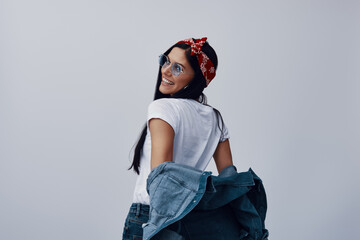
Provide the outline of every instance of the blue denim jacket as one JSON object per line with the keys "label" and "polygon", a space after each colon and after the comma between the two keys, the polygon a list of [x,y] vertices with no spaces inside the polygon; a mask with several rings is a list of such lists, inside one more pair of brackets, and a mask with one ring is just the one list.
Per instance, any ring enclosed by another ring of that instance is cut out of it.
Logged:
{"label": "blue denim jacket", "polygon": [[[149,221],[143,225],[143,239],[147,240],[152,239],[158,239],[166,231],[166,239],[185,239],[173,231],[167,231],[166,227],[182,219],[189,221],[189,225],[195,231],[190,235],[199,234],[195,239],[224,239],[228,240],[237,239],[243,239],[266,240],[269,234],[264,224],[267,207],[266,194],[260,178],[253,172],[251,168],[246,172],[242,172],[238,173],[235,166],[231,165],[222,170],[219,176],[215,176],[209,171],[201,171],[192,167],[172,162],[164,162],[153,169],[150,173],[147,180],[147,188],[150,198],[150,204]],[[206,234],[212,230],[211,237]]]}

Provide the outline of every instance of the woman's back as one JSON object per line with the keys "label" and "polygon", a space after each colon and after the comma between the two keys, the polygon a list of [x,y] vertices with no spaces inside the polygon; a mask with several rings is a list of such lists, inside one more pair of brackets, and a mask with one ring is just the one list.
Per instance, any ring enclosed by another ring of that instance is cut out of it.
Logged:
{"label": "woman's back", "polygon": [[[159,118],[167,122],[173,129],[175,134],[174,136],[173,157],[172,161],[194,167],[200,170],[205,170],[215,151],[219,142],[225,141],[229,136],[225,123],[223,127],[223,135],[219,129],[218,124],[222,127],[220,119],[218,123],[216,114],[211,106],[207,106],[192,99],[170,98],[164,98],[153,101],[148,107],[147,120],[148,125],[151,118]],[[140,163],[140,172],[136,184],[133,198],[133,202],[137,203],[149,204],[149,197],[146,191],[146,179],[151,170],[151,137],[149,129],[143,147]]]}

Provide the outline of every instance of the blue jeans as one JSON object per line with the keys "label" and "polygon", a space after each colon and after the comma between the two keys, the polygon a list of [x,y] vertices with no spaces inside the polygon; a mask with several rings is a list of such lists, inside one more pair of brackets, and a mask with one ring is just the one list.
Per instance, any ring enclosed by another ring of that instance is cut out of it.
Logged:
{"label": "blue jeans", "polygon": [[140,203],[132,203],[132,204],[129,211],[125,221],[123,233],[123,240],[131,240],[144,239],[142,238],[143,234],[143,231],[142,224],[147,222],[149,218],[149,209],[150,209],[149,205],[145,205]]}
{"label": "blue jeans", "polygon": [[[150,206],[139,203],[132,203],[129,211],[125,221],[123,233],[123,240],[143,240],[143,231],[142,224],[148,222]],[[185,231],[185,230],[181,220],[170,225],[164,229],[151,239],[158,240],[169,239],[168,235],[171,236],[171,239],[178,240],[190,239]],[[174,236],[174,232],[176,233]]]}

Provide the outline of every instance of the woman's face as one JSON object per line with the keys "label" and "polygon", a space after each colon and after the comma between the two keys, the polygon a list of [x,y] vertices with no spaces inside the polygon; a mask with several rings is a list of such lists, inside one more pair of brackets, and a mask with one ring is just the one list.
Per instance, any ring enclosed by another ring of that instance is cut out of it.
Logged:
{"label": "woman's face", "polygon": [[[189,82],[193,79],[194,75],[194,71],[191,66],[187,59],[185,54],[185,50],[177,47],[175,47],[169,52],[168,56],[170,63],[166,66],[162,67],[161,72],[162,76],[162,80],[159,89],[160,92],[164,94],[170,94],[171,96],[189,84]],[[176,76],[171,73],[171,65],[174,63],[178,63],[182,65],[183,71],[180,75]],[[167,83],[167,81],[171,83]]]}

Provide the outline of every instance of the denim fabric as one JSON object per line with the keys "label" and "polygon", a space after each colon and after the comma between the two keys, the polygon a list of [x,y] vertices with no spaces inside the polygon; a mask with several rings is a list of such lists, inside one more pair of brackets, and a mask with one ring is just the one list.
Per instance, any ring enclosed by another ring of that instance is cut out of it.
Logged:
{"label": "denim fabric", "polygon": [[[205,239],[209,240],[213,239],[219,240],[246,239],[265,240],[268,236],[268,232],[264,224],[267,206],[265,191],[260,178],[253,172],[251,168],[246,172],[237,173],[235,166],[230,166],[226,168],[217,176],[213,176],[211,172],[201,171],[192,167],[172,162],[166,162],[159,165],[150,172],[147,181],[147,190],[150,196],[150,204],[149,221],[143,225],[143,237],[145,240],[152,239],[194,239],[198,240]],[[166,231],[167,237],[160,238]]]}
{"label": "denim fabric", "polygon": [[[209,176],[207,188],[199,204],[185,217],[186,225],[191,236],[199,236],[193,239],[222,239],[226,240],[237,239],[267,239],[269,234],[264,224],[267,206],[265,191],[260,178],[250,168],[248,172],[238,173],[234,172],[235,168],[229,170],[234,174],[219,174],[219,176]],[[202,222],[199,219],[206,219],[206,223]],[[212,230],[211,236],[207,228]],[[209,234],[209,236],[204,236],[203,233]],[[194,228],[189,230],[190,226]]]}
{"label": "denim fabric", "polygon": [[[148,221],[149,217],[149,205],[145,205],[140,203],[132,203],[129,211],[125,221],[123,232],[123,240],[133,240],[137,239],[138,240],[143,239],[143,230],[142,225]],[[182,222],[178,221],[164,229],[154,237],[153,236],[152,240],[185,240],[190,238],[187,234]]]}
{"label": "denim fabric", "polygon": [[189,213],[197,204],[201,199],[205,191],[207,177],[212,173],[210,172],[202,172],[192,167],[172,162],[164,162],[153,169],[148,176],[147,181],[147,188],[150,198],[150,214],[151,218],[148,223],[144,224],[144,239],[148,240],[164,228],[173,223],[179,220]]}
{"label": "denim fabric", "polygon": [[143,239],[143,231],[142,224],[146,223],[148,221],[149,217],[149,205],[146,205],[138,203],[133,203],[131,206],[125,221],[123,232],[123,240],[133,240],[137,239],[139,240]]}

